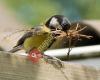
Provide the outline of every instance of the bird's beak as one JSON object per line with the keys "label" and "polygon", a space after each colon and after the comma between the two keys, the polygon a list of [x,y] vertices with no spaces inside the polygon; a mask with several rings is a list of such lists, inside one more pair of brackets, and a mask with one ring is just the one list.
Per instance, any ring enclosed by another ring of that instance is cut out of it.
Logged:
{"label": "bird's beak", "polygon": [[52,31],[50,29],[45,26],[43,26],[43,32],[46,33],[50,33]]}

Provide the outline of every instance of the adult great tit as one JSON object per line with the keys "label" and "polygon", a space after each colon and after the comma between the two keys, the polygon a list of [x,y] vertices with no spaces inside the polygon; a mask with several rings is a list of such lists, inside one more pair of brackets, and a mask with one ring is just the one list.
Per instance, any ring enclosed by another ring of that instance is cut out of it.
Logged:
{"label": "adult great tit", "polygon": [[55,15],[53,16],[46,21],[45,25],[52,30],[56,30],[54,29],[58,30],[61,30],[66,32],[70,27],[71,25],[70,21],[64,16],[62,15]]}

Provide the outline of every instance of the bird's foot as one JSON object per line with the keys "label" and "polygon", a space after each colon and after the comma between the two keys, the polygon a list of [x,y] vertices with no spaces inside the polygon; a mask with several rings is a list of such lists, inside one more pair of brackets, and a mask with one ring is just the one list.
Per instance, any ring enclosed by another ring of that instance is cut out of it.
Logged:
{"label": "bird's foot", "polygon": [[55,68],[60,69],[64,67],[63,61],[62,61],[59,59],[55,57],[47,55],[43,55],[43,57],[46,62],[47,63],[52,64]]}

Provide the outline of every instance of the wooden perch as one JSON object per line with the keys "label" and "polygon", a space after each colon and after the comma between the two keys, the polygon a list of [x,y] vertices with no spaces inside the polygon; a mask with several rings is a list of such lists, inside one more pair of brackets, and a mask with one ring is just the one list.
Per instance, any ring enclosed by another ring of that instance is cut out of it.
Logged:
{"label": "wooden perch", "polygon": [[92,67],[87,67],[83,65],[72,63],[64,63],[64,68],[62,68],[62,71],[55,68],[50,64],[46,63],[42,60],[38,63],[32,63],[32,62],[28,60],[26,56],[22,56],[17,54],[9,54],[2,52],[0,52],[0,80],[100,80],[100,70],[98,70]]}

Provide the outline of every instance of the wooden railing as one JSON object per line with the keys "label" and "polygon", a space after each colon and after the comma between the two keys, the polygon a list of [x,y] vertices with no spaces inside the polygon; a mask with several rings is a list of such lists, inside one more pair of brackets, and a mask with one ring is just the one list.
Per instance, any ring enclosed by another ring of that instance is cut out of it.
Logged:
{"label": "wooden railing", "polygon": [[100,80],[100,70],[98,70],[94,68],[89,66],[90,67],[83,66],[85,65],[75,64],[77,63],[64,62],[64,68],[63,68],[60,70],[59,70],[55,68],[50,64],[46,63],[42,60],[38,63],[32,63],[32,62],[28,60],[26,56],[22,56],[17,54],[9,54],[4,52],[0,52],[0,80]]}

